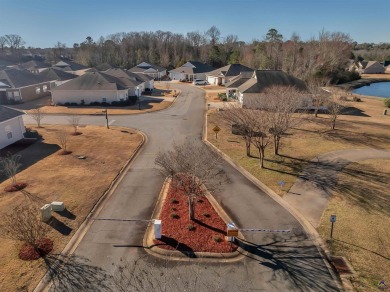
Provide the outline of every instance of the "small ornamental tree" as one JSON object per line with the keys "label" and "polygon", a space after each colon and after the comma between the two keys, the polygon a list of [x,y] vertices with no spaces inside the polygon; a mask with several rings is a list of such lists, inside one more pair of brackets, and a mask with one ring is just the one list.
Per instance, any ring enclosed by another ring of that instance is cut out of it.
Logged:
{"label": "small ornamental tree", "polygon": [[29,114],[35,121],[37,123],[37,127],[40,128],[41,128],[41,121],[45,118],[46,114],[43,112],[41,108],[35,108],[37,109],[32,109]]}
{"label": "small ornamental tree", "polygon": [[12,185],[16,185],[17,183],[16,175],[20,169],[21,165],[20,161],[21,157],[21,155],[17,154],[13,155],[9,154],[5,157],[0,159],[0,172],[4,173],[11,181]]}
{"label": "small ornamental tree", "polygon": [[175,144],[172,149],[166,152],[159,152],[155,160],[156,165],[159,166],[161,172],[164,177],[171,177],[173,186],[178,190],[182,192],[187,196],[189,211],[189,219],[194,221],[194,212],[195,198],[204,195],[204,186],[211,192],[218,190],[227,179],[224,171],[220,166],[221,159],[219,155],[213,151],[204,144],[194,141],[187,141],[180,145]]}
{"label": "small ornamental tree", "polygon": [[42,250],[40,243],[45,237],[48,231],[48,227],[40,220],[39,215],[39,210],[31,205],[21,205],[13,209],[11,213],[9,213],[5,216],[0,224],[0,233],[2,237],[11,239],[23,242],[27,245],[33,248],[39,256],[43,256],[45,252],[48,252],[48,250]]}
{"label": "small ornamental tree", "polygon": [[61,130],[56,133],[56,136],[61,148],[62,148],[62,154],[68,154],[67,147],[69,136],[67,132],[63,130]]}
{"label": "small ornamental tree", "polygon": [[384,101],[385,106],[389,108],[390,108],[390,98],[386,99]]}
{"label": "small ornamental tree", "polygon": [[79,135],[82,133],[78,132],[78,128],[80,124],[80,116],[74,114],[69,116],[68,121],[69,125],[73,127],[74,131],[73,131],[72,135]]}

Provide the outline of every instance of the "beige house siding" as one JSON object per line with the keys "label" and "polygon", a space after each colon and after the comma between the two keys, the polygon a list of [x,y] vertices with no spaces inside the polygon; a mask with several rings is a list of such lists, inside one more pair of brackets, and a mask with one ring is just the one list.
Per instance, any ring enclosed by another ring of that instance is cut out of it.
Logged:
{"label": "beige house siding", "polygon": [[80,90],[52,90],[52,103],[56,104],[60,103],[63,104],[67,102],[80,104],[83,99],[85,104],[89,104],[93,102],[102,102],[104,101],[110,103],[114,101],[126,100],[127,98],[126,94],[131,95],[127,90],[119,90],[121,91],[113,90]]}
{"label": "beige house siding", "polygon": [[20,115],[19,117],[14,118],[0,123],[0,149],[1,149],[23,138],[23,134],[25,133],[25,129],[23,121],[23,119]]}

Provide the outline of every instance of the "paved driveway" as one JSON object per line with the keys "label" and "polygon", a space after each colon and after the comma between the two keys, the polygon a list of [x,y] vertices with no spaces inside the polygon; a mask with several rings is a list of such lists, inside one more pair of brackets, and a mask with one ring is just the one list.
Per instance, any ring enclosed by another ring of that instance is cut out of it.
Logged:
{"label": "paved driveway", "polygon": [[[240,228],[291,229],[291,233],[270,234],[266,233],[245,233],[246,241],[242,241],[241,246],[250,253],[243,260],[233,263],[205,263],[201,262],[196,265],[182,262],[169,262],[158,259],[146,253],[142,247],[142,241],[145,229],[145,223],[95,221],[83,239],[75,252],[78,257],[88,259],[88,266],[81,264],[75,276],[62,282],[62,286],[75,284],[86,285],[93,291],[104,291],[108,289],[103,284],[100,274],[117,274],[117,263],[129,262],[132,267],[138,258],[137,265],[144,267],[135,269],[134,275],[139,275],[140,280],[144,275],[141,270],[158,271],[155,276],[142,280],[144,284],[151,282],[157,284],[166,281],[178,283],[174,291],[184,291],[187,284],[197,280],[197,291],[215,291],[217,285],[224,291],[336,291],[337,287],[317,249],[307,237],[299,223],[283,208],[227,163],[223,164],[231,182],[221,193],[214,195]],[[174,141],[179,142],[189,138],[195,143],[201,143],[204,107],[203,91],[194,87],[178,84],[183,93],[170,109],[154,113],[130,116],[114,116],[111,121],[113,125],[132,127],[143,131],[148,137],[147,142],[113,195],[106,203],[98,218],[141,219],[150,219],[163,179],[154,167],[154,161],[157,151],[169,149]],[[81,123],[105,125],[104,117],[86,116]],[[45,123],[66,123],[66,117],[50,116],[45,119]],[[133,289],[129,287],[129,291],[146,291],[151,288]],[[92,273],[89,267],[96,267]],[[163,289],[152,288],[155,292]]]}

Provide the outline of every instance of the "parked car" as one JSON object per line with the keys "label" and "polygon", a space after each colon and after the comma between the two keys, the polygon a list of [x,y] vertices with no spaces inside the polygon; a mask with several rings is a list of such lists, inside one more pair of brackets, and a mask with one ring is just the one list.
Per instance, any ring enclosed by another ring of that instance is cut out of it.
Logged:
{"label": "parked car", "polygon": [[193,82],[194,85],[206,85],[209,83],[205,80],[197,79],[196,78]]}

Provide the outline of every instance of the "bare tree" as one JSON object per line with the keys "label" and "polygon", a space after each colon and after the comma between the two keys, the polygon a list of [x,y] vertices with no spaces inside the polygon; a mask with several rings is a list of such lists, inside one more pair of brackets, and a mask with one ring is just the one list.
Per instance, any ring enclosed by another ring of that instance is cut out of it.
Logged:
{"label": "bare tree", "polygon": [[252,143],[257,149],[259,153],[259,162],[260,168],[264,168],[265,151],[268,146],[271,142],[272,134],[270,134],[270,130],[272,126],[269,112],[265,110],[249,110],[251,114],[251,118],[248,125],[252,130],[254,134],[252,138]]}
{"label": "bare tree", "polygon": [[45,118],[46,114],[43,112],[41,108],[35,108],[37,109],[32,109],[29,114],[35,121],[37,123],[37,127],[40,128],[41,128],[41,121]]}
{"label": "bare tree", "polygon": [[317,77],[313,77],[307,80],[307,86],[310,93],[312,96],[312,102],[314,109],[314,114],[317,118],[319,109],[326,104],[328,99],[329,99],[330,94],[321,87],[328,86],[330,82],[330,80],[326,78]]}
{"label": "bare tree", "polygon": [[291,86],[272,86],[265,90],[262,97],[258,97],[252,100],[250,108],[258,108],[267,111],[266,115],[269,119],[269,133],[272,135],[274,144],[274,154],[279,155],[280,143],[281,139],[292,126],[296,125],[299,119],[292,116],[297,115],[296,111],[303,108],[304,104],[304,92],[302,92],[295,87]]}
{"label": "bare tree", "polygon": [[246,148],[246,154],[249,158],[251,155],[251,146],[253,134],[254,134],[252,130],[248,125],[250,118],[251,118],[250,111],[241,107],[239,103],[232,103],[224,106],[224,110],[219,112],[221,116],[228,125],[232,127],[232,133],[242,136],[245,142]]}
{"label": "bare tree", "polygon": [[48,231],[48,227],[40,220],[39,216],[39,212],[37,208],[31,205],[23,205],[15,207],[10,213],[3,217],[0,227],[1,235],[6,238],[21,241],[32,246],[36,249],[37,248],[36,241],[45,237]]}
{"label": "bare tree", "polygon": [[332,97],[326,104],[328,113],[330,120],[331,129],[334,130],[336,126],[336,122],[339,116],[342,112],[345,106],[345,102],[342,98],[344,92],[340,90],[337,90],[333,92]]}
{"label": "bare tree", "polygon": [[21,166],[20,159],[21,159],[21,155],[17,154],[13,155],[9,153],[6,157],[2,158],[0,158],[0,163],[1,169],[0,169],[11,181],[14,186],[17,182],[16,175],[18,172]]}
{"label": "bare tree", "polygon": [[64,130],[60,130],[56,132],[56,136],[59,143],[63,151],[63,153],[67,152],[67,145],[69,137],[68,133]]}
{"label": "bare tree", "polygon": [[172,178],[172,184],[180,191],[184,193],[188,200],[189,214],[190,221],[194,219],[194,197],[205,195],[203,185],[211,192],[218,190],[226,179],[225,172],[220,167],[221,157],[210,149],[204,144],[187,141],[180,145],[175,144],[172,149],[166,152],[159,152],[155,160],[156,165],[160,167],[160,170],[163,176]]}
{"label": "bare tree", "polygon": [[73,127],[74,130],[73,135],[76,135],[80,133],[76,130],[78,130],[78,126],[80,125],[80,121],[81,117],[75,114],[73,114],[68,117],[68,121],[69,125]]}

